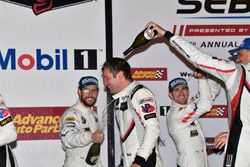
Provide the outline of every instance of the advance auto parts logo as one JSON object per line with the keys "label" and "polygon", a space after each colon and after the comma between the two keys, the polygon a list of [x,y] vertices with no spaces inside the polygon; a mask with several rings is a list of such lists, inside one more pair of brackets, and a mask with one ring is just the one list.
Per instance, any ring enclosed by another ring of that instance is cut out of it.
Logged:
{"label": "advance auto parts logo", "polygon": [[35,15],[38,15],[47,11],[52,10],[53,10],[70,6],[77,5],[81,3],[83,3],[92,1],[94,0],[28,0],[30,1],[22,0],[1,0],[4,1],[26,7],[32,8],[33,11]]}
{"label": "advance auto parts logo", "polygon": [[226,105],[213,105],[212,109],[210,110],[211,111],[202,116],[202,118],[228,118],[228,109]]}
{"label": "advance auto parts logo", "polygon": [[60,117],[66,109],[68,107],[34,107],[30,108],[26,107],[28,108],[10,108],[11,113],[17,130],[19,140],[39,140],[54,139],[58,139],[60,138],[59,133],[59,123]]}
{"label": "advance auto parts logo", "polygon": [[133,79],[138,80],[167,80],[167,68],[133,68],[131,69],[132,77]]}

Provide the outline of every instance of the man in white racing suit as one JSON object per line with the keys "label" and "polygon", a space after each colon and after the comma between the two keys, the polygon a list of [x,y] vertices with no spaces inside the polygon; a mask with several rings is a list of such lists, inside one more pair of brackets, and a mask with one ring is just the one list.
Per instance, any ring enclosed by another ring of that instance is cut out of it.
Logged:
{"label": "man in white racing suit", "polygon": [[130,65],[122,58],[111,58],[106,61],[103,65],[102,69],[103,79],[104,85],[113,96],[115,100],[114,107],[116,118],[120,133],[120,138],[122,150],[121,164],[120,162],[119,167],[162,167],[162,163],[159,152],[158,145],[158,140],[160,133],[160,126],[157,117],[156,101],[151,91],[147,88],[137,82],[132,80]]}
{"label": "man in white racing suit", "polygon": [[[198,121],[199,117],[210,110],[212,106],[212,101],[217,94],[218,94],[220,89],[220,85],[213,81],[209,79],[205,79],[199,72],[194,74],[204,79],[198,79],[199,91],[199,96],[189,99],[189,90],[188,85],[186,80],[182,78],[175,78],[169,82],[169,96],[172,101],[172,105],[169,110],[167,114],[167,125],[169,133],[173,140],[176,146],[177,152],[177,167],[209,167],[207,158],[205,138],[203,134],[202,129]],[[214,89],[211,91],[210,88],[212,85]],[[214,90],[217,92],[212,91]]]}
{"label": "man in white racing suit", "polygon": [[246,38],[239,47],[229,52],[236,58],[236,62],[232,61],[219,59],[201,51],[187,41],[178,36],[171,33],[172,32],[167,31],[158,25],[152,22],[151,22],[146,25],[146,27],[153,27],[152,29],[157,31],[158,35],[154,38],[164,37],[169,40],[170,43],[181,55],[195,66],[212,75],[224,81],[226,88],[228,97],[229,119],[229,127],[230,127],[224,163],[224,167],[250,167],[250,157],[249,159],[250,151],[250,84],[250,38]]}
{"label": "man in white racing suit", "polygon": [[0,167],[17,167],[17,163],[15,158],[9,145],[9,144],[17,139],[17,135],[13,120],[9,111],[5,104],[4,100],[0,94]]}
{"label": "man in white racing suit", "polygon": [[99,89],[98,86],[98,81],[95,77],[89,76],[85,76],[80,79],[77,94],[78,92],[79,99],[75,104],[65,111],[60,120],[60,128],[62,147],[65,152],[65,156],[64,167],[98,167],[102,166],[98,155],[89,159],[87,157],[89,151],[91,146],[95,143],[102,143],[104,139],[104,134],[100,130],[98,122],[97,114],[94,110],[94,105],[96,101],[98,94]]}

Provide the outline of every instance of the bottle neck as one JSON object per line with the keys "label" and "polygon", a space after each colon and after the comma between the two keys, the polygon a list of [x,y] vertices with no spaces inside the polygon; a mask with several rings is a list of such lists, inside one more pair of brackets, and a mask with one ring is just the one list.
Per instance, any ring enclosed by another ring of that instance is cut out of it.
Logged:
{"label": "bottle neck", "polygon": [[125,56],[129,54],[133,49],[133,47],[131,45],[128,49],[123,52],[123,53]]}

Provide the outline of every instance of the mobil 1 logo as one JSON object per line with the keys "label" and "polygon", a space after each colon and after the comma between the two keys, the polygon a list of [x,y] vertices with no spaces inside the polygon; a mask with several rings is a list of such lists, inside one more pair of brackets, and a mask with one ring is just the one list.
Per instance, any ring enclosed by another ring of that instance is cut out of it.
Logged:
{"label": "mobil 1 logo", "polygon": [[75,70],[88,70],[97,69],[97,50],[95,49],[75,49],[74,52],[74,60],[75,64],[74,66]]}

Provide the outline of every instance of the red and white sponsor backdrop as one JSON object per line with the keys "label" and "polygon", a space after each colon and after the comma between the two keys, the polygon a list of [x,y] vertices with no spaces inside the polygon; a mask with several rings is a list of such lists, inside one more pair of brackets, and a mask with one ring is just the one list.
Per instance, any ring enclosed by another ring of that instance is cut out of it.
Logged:
{"label": "red and white sponsor backdrop", "polygon": [[[96,105],[98,111],[102,111],[106,103],[106,94],[103,90],[100,68],[106,58],[105,43],[105,12],[104,1],[80,1],[72,5],[63,4],[54,10],[50,10],[40,14],[35,15],[30,7],[20,2],[0,1],[0,34],[1,38],[0,43],[0,74],[1,78],[0,85],[0,91],[9,107],[16,125],[18,133],[18,139],[16,147],[13,150],[17,158],[20,167],[62,167],[64,159],[64,153],[61,147],[58,122],[61,115],[67,107],[75,103],[77,99],[77,87],[79,79],[85,75],[93,75],[100,79],[100,90],[99,98]],[[41,12],[50,8],[45,4],[53,1],[37,1],[38,5],[34,11]],[[106,143],[103,148],[103,154],[102,158],[104,165],[107,164]],[[72,3],[72,1],[64,1],[64,3]],[[62,3],[62,1],[57,1],[57,3]]]}
{"label": "red and white sponsor backdrop", "polygon": [[[147,0],[141,0],[137,1],[131,0],[117,0],[113,2],[113,17],[114,57],[121,57],[124,50],[128,48],[138,33],[143,30],[146,24],[150,21],[154,21],[158,23],[163,27],[182,36],[191,42],[199,48],[216,56],[227,59],[229,56],[227,50],[237,47],[241,42],[243,38],[250,35],[250,24],[247,24],[249,17],[249,9],[250,5],[248,0],[242,1],[240,5],[236,0],[223,0],[219,1],[197,0],[193,1],[183,0],[159,0],[155,1]],[[153,40],[146,46],[135,51],[135,54],[127,60],[133,68],[137,68],[134,76],[153,91],[156,97],[158,104],[158,109],[161,126],[161,144],[160,151],[165,166],[176,167],[176,153],[175,146],[168,134],[166,123],[166,118],[165,114],[171,102],[168,96],[168,81],[176,77],[183,77],[187,79],[190,87],[191,95],[194,95],[197,91],[197,81],[191,76],[192,70],[179,58],[172,52],[164,41]],[[225,92],[223,89],[215,102],[215,106],[210,114],[210,118],[204,118],[200,119],[206,137],[213,137],[220,132],[228,130],[227,118],[225,118],[227,113]],[[224,154],[210,154],[209,161],[211,167],[221,167]],[[115,158],[118,164],[119,157]],[[118,155],[119,150],[116,150]]]}

